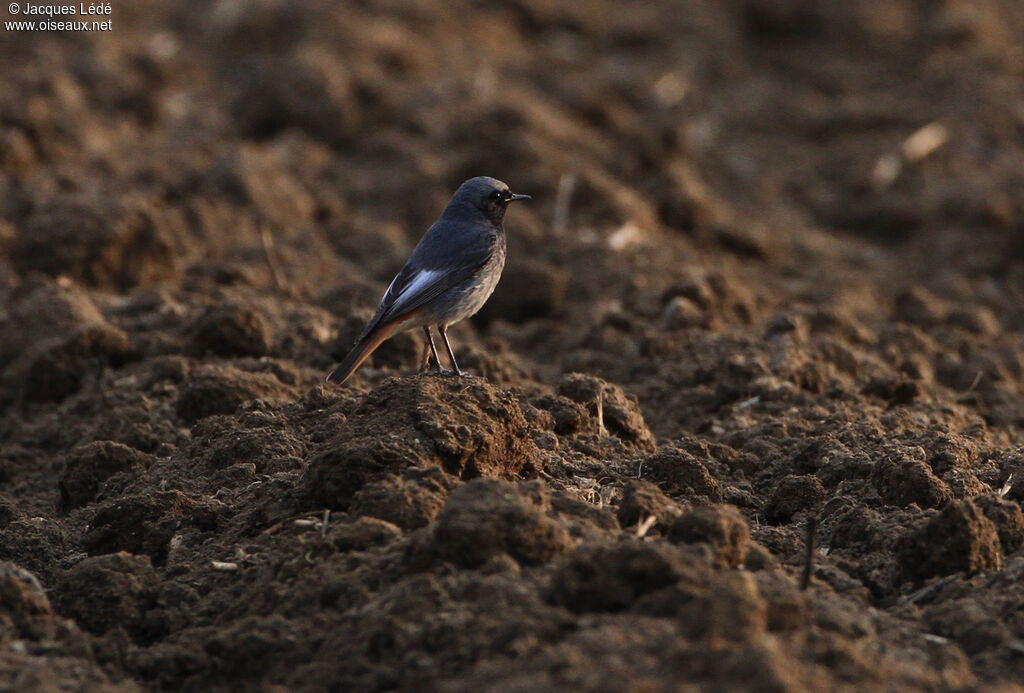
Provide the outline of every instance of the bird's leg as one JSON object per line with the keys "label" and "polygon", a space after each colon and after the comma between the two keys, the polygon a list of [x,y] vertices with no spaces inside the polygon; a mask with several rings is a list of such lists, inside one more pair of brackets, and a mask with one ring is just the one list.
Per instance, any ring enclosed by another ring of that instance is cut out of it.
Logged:
{"label": "bird's leg", "polygon": [[424,346],[423,355],[418,372],[422,374],[428,370],[432,353],[433,359],[440,371],[441,367],[435,345],[433,341],[429,326],[424,326],[423,328],[426,339]]}
{"label": "bird's leg", "polygon": [[[423,344],[422,353],[419,362],[417,373],[421,374],[426,371],[430,363],[430,349],[429,342],[425,341]],[[424,327],[424,332],[428,339],[430,337],[428,328]]]}
{"label": "bird's leg", "polygon": [[453,369],[453,373],[458,376],[462,376],[463,374],[458,365],[454,355],[453,351],[446,334],[446,326],[440,325],[437,329],[443,340],[447,349]]}

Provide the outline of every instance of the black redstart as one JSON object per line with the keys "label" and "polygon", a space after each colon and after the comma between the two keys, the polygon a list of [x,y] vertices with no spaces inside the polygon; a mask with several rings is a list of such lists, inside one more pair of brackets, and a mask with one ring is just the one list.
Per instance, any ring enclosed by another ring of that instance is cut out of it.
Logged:
{"label": "black redstart", "polygon": [[444,341],[455,374],[461,375],[446,334],[447,327],[475,314],[492,294],[504,267],[506,248],[503,220],[508,203],[531,198],[527,195],[513,194],[505,183],[489,177],[475,177],[463,183],[455,193],[439,218],[425,233],[405,265],[390,284],[375,313],[344,360],[327,376],[329,381],[340,384],[347,380],[380,344],[395,333],[423,327],[430,350],[426,353],[421,371],[429,364],[430,353],[440,369],[440,363],[430,330],[434,326]]}

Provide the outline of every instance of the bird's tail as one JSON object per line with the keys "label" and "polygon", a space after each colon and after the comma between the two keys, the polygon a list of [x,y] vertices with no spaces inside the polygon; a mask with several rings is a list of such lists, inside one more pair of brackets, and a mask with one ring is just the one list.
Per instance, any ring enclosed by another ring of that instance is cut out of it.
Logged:
{"label": "bird's tail", "polygon": [[374,351],[383,341],[392,335],[398,325],[396,321],[376,327],[363,335],[344,359],[327,377],[327,381],[338,384],[344,383]]}

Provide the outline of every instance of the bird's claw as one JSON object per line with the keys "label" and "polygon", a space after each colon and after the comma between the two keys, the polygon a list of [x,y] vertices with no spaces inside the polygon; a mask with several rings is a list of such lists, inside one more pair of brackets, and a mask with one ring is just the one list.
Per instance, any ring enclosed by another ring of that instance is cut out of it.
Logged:
{"label": "bird's claw", "polygon": [[468,372],[461,370],[452,370],[446,369],[434,368],[427,370],[423,370],[419,372],[419,375],[444,377],[466,377],[470,375]]}

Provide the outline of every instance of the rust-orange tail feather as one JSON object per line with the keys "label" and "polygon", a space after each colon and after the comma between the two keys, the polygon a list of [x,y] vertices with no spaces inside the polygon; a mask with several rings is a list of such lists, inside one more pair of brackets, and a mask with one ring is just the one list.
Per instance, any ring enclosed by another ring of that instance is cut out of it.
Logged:
{"label": "rust-orange tail feather", "polygon": [[383,341],[392,335],[399,323],[396,321],[379,326],[361,338],[338,366],[328,375],[327,380],[337,384],[342,384],[349,378]]}

